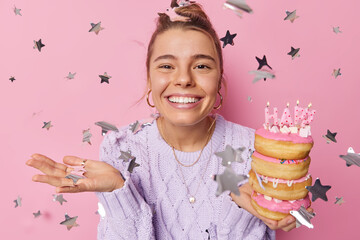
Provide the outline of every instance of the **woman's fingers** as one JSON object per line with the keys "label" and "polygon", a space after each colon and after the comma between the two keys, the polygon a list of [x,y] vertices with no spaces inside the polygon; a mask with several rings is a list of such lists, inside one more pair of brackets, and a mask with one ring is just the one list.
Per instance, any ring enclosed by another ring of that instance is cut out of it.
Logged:
{"label": "woman's fingers", "polygon": [[57,193],[76,193],[80,192],[93,191],[95,190],[93,184],[92,185],[92,180],[88,179],[79,179],[76,184],[77,185],[71,186],[67,186],[57,187],[56,190]]}
{"label": "woman's fingers", "polygon": [[72,179],[62,178],[64,177],[57,177],[46,175],[34,175],[32,179],[35,182],[47,183],[48,184],[57,187],[70,186],[74,186],[74,183]]}
{"label": "woman's fingers", "polygon": [[78,157],[74,156],[66,156],[63,158],[63,162],[66,164],[73,166],[83,166],[84,164],[84,169],[88,170],[92,170],[95,169],[94,166],[98,161],[91,160]]}
{"label": "woman's fingers", "polygon": [[[58,167],[54,167],[54,165],[50,165],[48,162],[40,160],[32,159],[31,159],[26,162],[27,165],[35,168],[39,170],[45,174],[52,176],[61,177],[65,177],[67,173],[71,171],[71,169],[70,168],[66,168],[64,169],[63,167],[59,168]],[[66,167],[65,164],[64,166]]]}
{"label": "woman's fingers", "polygon": [[61,170],[65,171],[67,170],[67,166],[63,164],[56,162],[49,158],[44,155],[35,153],[36,154],[34,154],[30,156],[34,159],[48,164],[48,165]]}

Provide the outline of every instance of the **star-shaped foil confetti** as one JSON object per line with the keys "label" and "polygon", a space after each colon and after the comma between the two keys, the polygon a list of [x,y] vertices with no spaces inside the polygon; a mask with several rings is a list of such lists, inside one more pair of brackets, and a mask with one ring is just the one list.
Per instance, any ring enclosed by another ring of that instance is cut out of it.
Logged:
{"label": "star-shaped foil confetti", "polygon": [[341,75],[342,75],[340,72],[340,68],[336,69],[334,69],[332,75],[336,78]]}
{"label": "star-shaped foil confetti", "polygon": [[259,70],[255,70],[253,71],[249,71],[250,74],[255,74],[255,76],[252,82],[253,83],[255,83],[262,79],[266,80],[267,78],[272,79],[276,78],[274,74],[267,71]]}
{"label": "star-shaped foil confetti", "polygon": [[220,39],[223,43],[222,49],[223,48],[228,44],[232,45],[232,46],[234,45],[234,41],[233,40],[236,36],[238,34],[234,33],[236,34],[230,34],[229,30],[227,30],[226,35],[222,38]]}
{"label": "star-shaped foil confetti", "polygon": [[265,55],[264,54],[262,59],[261,59],[256,56],[256,59],[259,64],[259,65],[257,69],[258,70],[259,70],[263,67],[266,66],[270,68],[271,70],[272,68],[268,65],[267,60]]}
{"label": "star-shaped foil confetti", "polygon": [[51,129],[49,128],[54,126],[52,124],[51,126],[51,121],[47,122],[43,122],[44,126],[41,128],[46,128],[47,130]]}
{"label": "star-shaped foil confetti", "polygon": [[250,96],[248,96],[247,99],[249,102],[252,102],[252,97]]}
{"label": "star-shaped foil confetti", "polygon": [[339,206],[343,203],[344,203],[343,197],[338,198],[337,196],[336,199],[337,200],[333,203],[339,205]]}
{"label": "star-shaped foil confetti", "polygon": [[89,32],[93,32],[97,35],[98,35],[100,31],[104,29],[105,28],[101,27],[101,21],[95,24],[93,23],[89,23],[91,24],[91,30],[90,28]]}
{"label": "star-shaped foil confetti", "polygon": [[70,174],[68,175],[64,178],[72,179],[74,183],[75,185],[79,179],[82,179],[86,177],[74,174]]}
{"label": "star-shaped foil confetti", "polygon": [[34,217],[34,218],[38,218],[41,214],[40,210],[36,211],[38,212],[33,213]]}
{"label": "star-shaped foil confetti", "polygon": [[14,76],[12,76],[8,79],[12,82],[16,80]]}
{"label": "star-shaped foil confetti", "polygon": [[102,129],[102,135],[104,136],[109,131],[114,131],[118,132],[119,131],[117,127],[114,125],[104,121],[98,121],[100,122],[95,122],[95,125],[100,126]]}
{"label": "star-shaped foil confetti", "polygon": [[[167,8],[164,13],[165,14],[169,17],[170,21],[174,22],[176,21],[178,21],[187,22],[192,20],[188,17],[182,16],[176,13],[175,9],[179,7],[174,7],[172,8]],[[161,16],[161,13],[158,14]]]}
{"label": "star-shaped foil confetti", "polygon": [[69,72],[68,76],[64,77],[68,79],[68,80],[73,79],[74,79],[74,78],[76,74],[76,72],[73,73]]}
{"label": "star-shaped foil confetti", "polygon": [[135,167],[139,167],[140,166],[138,163],[137,164],[135,160],[136,160],[135,156],[134,158],[132,158],[130,162],[127,170],[131,173],[132,173]]}
{"label": "star-shaped foil confetti", "polygon": [[42,41],[40,38],[39,41],[35,41],[34,39],[34,47],[32,48],[37,49],[38,49],[39,52],[41,52],[41,48],[45,46],[42,42]]}
{"label": "star-shaped foil confetti", "polygon": [[138,132],[144,128],[144,127],[149,126],[152,124],[152,120],[155,120],[153,119],[147,122],[141,123],[137,120],[133,123],[129,124],[129,130],[134,134],[138,133]]}
{"label": "star-shaped foil confetti", "polygon": [[338,156],[346,161],[346,166],[349,167],[352,165],[356,165],[356,166],[360,167],[360,153],[355,153],[355,152],[352,147],[349,147],[346,155],[340,155]]}
{"label": "star-shaped foil confetti", "polygon": [[248,13],[252,13],[254,11],[246,4],[245,0],[228,0],[223,4],[223,8],[225,9],[229,9],[236,13],[240,18],[241,18],[244,12]]}
{"label": "star-shaped foil confetti", "polygon": [[21,208],[22,204],[22,199],[19,195],[17,198],[17,200],[16,198],[13,202],[15,203],[15,208],[19,207],[20,206]]}
{"label": "star-shaped foil confetti", "polygon": [[225,150],[221,152],[216,152],[215,155],[221,157],[222,159],[222,165],[228,167],[226,166],[230,166],[232,162],[236,162],[240,163],[244,162],[244,161],[241,156],[242,153],[245,149],[245,147],[238,148],[236,149],[232,148],[232,146],[228,145],[226,145]]}
{"label": "star-shaped foil confetti", "polygon": [[295,57],[300,57],[299,52],[300,48],[296,48],[295,50],[295,48],[291,46],[291,51],[286,54],[289,55],[292,57],[292,61]]}
{"label": "star-shaped foil confetti", "polygon": [[112,77],[108,75],[106,71],[103,75],[99,75],[99,76],[101,79],[101,83],[105,82],[109,84],[109,79]]}
{"label": "star-shaped foil confetti", "polygon": [[90,139],[92,136],[91,132],[90,134],[90,129],[86,129],[88,130],[83,130],[83,138],[82,142],[88,142],[91,146],[91,143]]}
{"label": "star-shaped foil confetti", "polygon": [[76,222],[76,221],[78,217],[79,216],[71,217],[66,213],[65,216],[65,220],[60,223],[61,225],[65,225],[69,231],[72,227],[76,227],[79,226]]}
{"label": "star-shaped foil confetti", "polygon": [[16,6],[14,6],[14,11],[15,15],[19,15],[22,16],[21,12],[20,14],[21,9],[16,8]]}
{"label": "star-shaped foil confetti", "polygon": [[338,33],[342,33],[342,31],[340,31],[339,26],[337,27],[333,27],[333,32],[337,34]]}
{"label": "star-shaped foil confetti", "polygon": [[309,228],[314,228],[310,221],[315,215],[315,213],[311,213],[306,210],[304,206],[301,206],[299,210],[298,211],[294,210],[292,210],[291,209],[290,214],[296,218],[296,228],[301,227],[299,226],[303,225]]}
{"label": "star-shaped foil confetti", "polygon": [[306,189],[312,193],[312,199],[313,203],[316,199],[320,198],[325,201],[328,201],[328,199],[326,195],[326,192],[332,187],[328,185],[322,185],[319,178],[317,178],[314,185],[312,186],[306,186]]}
{"label": "star-shaped foil confetti", "polygon": [[237,175],[232,168],[226,167],[223,173],[219,175],[214,175],[214,180],[218,183],[218,187],[216,192],[216,196],[220,195],[225,191],[229,190],[235,194],[239,196],[240,194],[238,187],[238,183],[248,178],[246,175]]}
{"label": "star-shaped foil confetti", "polygon": [[129,150],[125,152],[126,151],[121,151],[120,149],[121,156],[120,154],[119,159],[125,161],[123,162],[128,162],[134,158],[135,157],[131,155],[131,151]]}
{"label": "star-shaped foil confetti", "polygon": [[329,144],[330,142],[334,142],[337,143],[336,139],[335,138],[337,134],[337,132],[332,133],[330,130],[327,130],[327,134],[322,136],[327,140],[325,141]]}
{"label": "star-shaped foil confetti", "polygon": [[99,201],[98,203],[98,211],[97,209],[96,214],[99,214],[101,218],[104,218],[106,216],[106,212],[104,207],[103,206]]}
{"label": "star-shaped foil confetti", "polygon": [[292,11],[293,12],[286,11],[286,15],[288,15],[283,19],[285,20],[289,20],[292,24],[296,18],[298,18],[300,17],[296,15],[296,10]]}
{"label": "star-shaped foil confetti", "polygon": [[53,201],[58,201],[62,206],[63,204],[63,202],[67,202],[67,200],[63,198],[63,194],[58,194],[60,195],[54,194],[53,195]]}

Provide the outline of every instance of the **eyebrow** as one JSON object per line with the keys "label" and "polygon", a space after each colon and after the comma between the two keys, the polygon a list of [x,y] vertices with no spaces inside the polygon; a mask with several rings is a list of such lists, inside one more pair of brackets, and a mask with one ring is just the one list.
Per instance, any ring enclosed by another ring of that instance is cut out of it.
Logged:
{"label": "eyebrow", "polygon": [[[210,60],[214,62],[216,62],[214,58],[209,55],[203,54],[195,54],[197,55],[193,55],[191,58],[195,60],[200,59],[206,59]],[[165,54],[167,55],[162,55],[156,58],[153,62],[155,62],[162,59],[171,59],[175,60],[178,58],[176,57],[175,56],[170,54]]]}

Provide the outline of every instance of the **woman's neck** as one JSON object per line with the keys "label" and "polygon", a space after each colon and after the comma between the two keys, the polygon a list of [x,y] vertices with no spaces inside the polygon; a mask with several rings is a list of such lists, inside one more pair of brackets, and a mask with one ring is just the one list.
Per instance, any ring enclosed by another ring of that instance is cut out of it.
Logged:
{"label": "woman's neck", "polygon": [[157,125],[161,135],[168,144],[176,149],[180,151],[189,152],[194,152],[199,151],[205,147],[207,143],[211,138],[211,136],[215,128],[215,119],[208,116],[198,123],[190,126],[177,126],[166,120],[162,117],[157,118]]}

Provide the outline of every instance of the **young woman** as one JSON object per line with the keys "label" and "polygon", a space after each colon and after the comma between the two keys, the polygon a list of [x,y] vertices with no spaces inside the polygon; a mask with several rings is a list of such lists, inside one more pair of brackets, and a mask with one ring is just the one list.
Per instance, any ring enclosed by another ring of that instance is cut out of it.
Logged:
{"label": "young woman", "polygon": [[[291,215],[278,222],[260,216],[251,206],[250,197],[252,190],[247,182],[239,186],[240,196],[226,192],[216,197],[217,183],[209,176],[222,173],[225,168],[221,163],[222,159],[213,153],[224,151],[227,144],[235,148],[244,147],[248,149],[242,153],[244,163],[234,163],[232,167],[239,174],[247,174],[251,167],[250,163],[254,142],[254,130],[228,121],[215,112],[222,106],[221,87],[224,83],[222,54],[219,39],[207,16],[198,4],[191,5],[177,8],[175,13],[188,18],[174,21],[164,14],[159,17],[156,29],[149,43],[146,66],[148,84],[147,101],[150,107],[155,107],[160,114],[152,123],[135,133],[127,126],[120,128],[118,132],[112,131],[105,136],[100,148],[100,161],[88,160],[73,156],[65,156],[63,160],[64,164],[58,163],[40,154],[34,154],[27,164],[42,171],[46,175],[34,175],[33,181],[46,183],[55,186],[58,193],[71,193],[87,191],[94,191],[105,209],[106,216],[100,220],[98,227],[98,239],[275,239],[275,229],[282,229],[288,231],[295,227],[295,220]],[[75,185],[73,180],[65,178],[73,169],[69,166],[84,166],[86,178],[79,180]],[[121,156],[122,152],[130,152],[138,165],[132,166],[131,173],[127,170],[132,161]]]}

